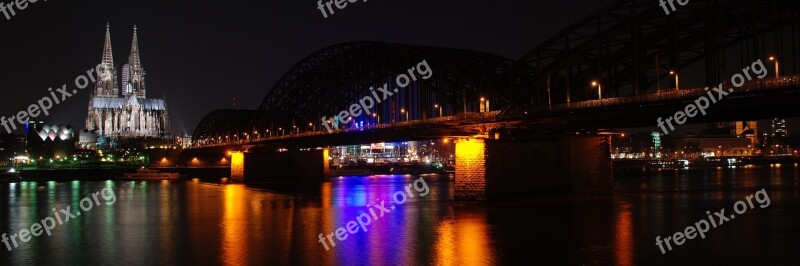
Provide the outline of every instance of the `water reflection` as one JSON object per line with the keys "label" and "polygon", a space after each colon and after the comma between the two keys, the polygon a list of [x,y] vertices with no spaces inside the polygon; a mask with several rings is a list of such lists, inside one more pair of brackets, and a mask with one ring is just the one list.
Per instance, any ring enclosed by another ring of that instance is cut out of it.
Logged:
{"label": "water reflection", "polygon": [[459,217],[455,219],[447,219],[440,221],[437,227],[437,232],[436,247],[437,255],[435,261],[437,265],[491,265],[494,255],[489,245],[492,241],[489,235],[485,218],[480,216],[470,217]]}
{"label": "water reflection", "polygon": [[219,230],[223,232],[222,251],[222,261],[227,265],[244,265],[247,261],[245,252],[248,245],[247,230],[244,221],[249,218],[246,210],[251,209],[248,203],[246,189],[243,185],[229,185],[224,188],[224,207],[223,205],[224,213]]}
{"label": "water reflection", "polygon": [[616,216],[615,233],[614,232],[615,240],[615,258],[618,265],[634,265],[634,260],[633,256],[635,247],[633,222],[631,206],[629,202],[624,201],[619,203]]}
{"label": "water reflection", "polygon": [[[336,246],[326,250],[317,236],[331,234],[382,201],[388,207],[392,205],[392,194],[406,189],[418,176],[341,177],[321,184],[258,186],[208,184],[194,181],[180,182],[24,182],[16,184],[0,184],[0,233],[14,233],[52,214],[52,208],[77,210],[80,199],[105,187],[114,188],[118,202],[108,206],[102,205],[54,229],[51,236],[36,237],[11,252],[0,250],[0,265],[89,264],[293,265],[399,265],[612,264],[623,265],[679,263],[685,261],[722,264],[757,263],[763,259],[759,254],[773,253],[769,261],[775,264],[788,264],[799,256],[793,250],[800,235],[794,228],[800,212],[797,168],[785,167],[780,169],[717,169],[658,172],[639,177],[615,180],[615,196],[475,205],[454,203],[452,176],[424,176],[431,192],[422,198],[412,187],[413,198],[389,212],[372,221],[365,232],[360,230],[341,241],[333,236]],[[773,203],[768,208],[752,210],[710,233],[707,239],[690,241],[663,256],[654,244],[655,235],[667,236],[704,217],[705,211],[728,207],[765,186]],[[729,252],[748,249],[753,252]]]}

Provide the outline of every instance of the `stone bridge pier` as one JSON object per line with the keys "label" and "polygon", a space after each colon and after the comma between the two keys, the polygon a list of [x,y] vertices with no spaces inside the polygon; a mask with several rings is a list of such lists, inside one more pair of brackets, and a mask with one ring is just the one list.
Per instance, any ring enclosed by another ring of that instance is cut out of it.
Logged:
{"label": "stone bridge pier", "polygon": [[606,136],[588,135],[562,135],[543,141],[512,141],[481,139],[461,139],[456,141],[455,200],[460,201],[481,201],[521,196],[542,195],[562,195],[566,194],[585,195],[595,195],[610,194],[612,190],[612,170],[610,156],[609,140]]}
{"label": "stone bridge pier", "polygon": [[[288,181],[313,182],[320,182],[326,180],[329,170],[329,150],[325,149],[323,150],[315,150],[301,151],[297,150],[285,151],[264,151],[248,152],[244,153],[241,168],[242,182]],[[233,163],[231,169],[233,177],[237,167],[236,167]]]}
{"label": "stone bridge pier", "polygon": [[[470,138],[456,139],[455,150],[456,155],[455,192],[454,198],[458,201],[482,201],[525,196],[554,195],[606,195],[612,192],[612,170],[610,156],[609,137],[600,135],[554,135],[541,140],[527,140],[523,141]],[[328,179],[330,166],[328,149],[323,150],[259,151],[233,154],[231,164],[231,175],[234,181],[254,182],[279,181],[321,182]]]}

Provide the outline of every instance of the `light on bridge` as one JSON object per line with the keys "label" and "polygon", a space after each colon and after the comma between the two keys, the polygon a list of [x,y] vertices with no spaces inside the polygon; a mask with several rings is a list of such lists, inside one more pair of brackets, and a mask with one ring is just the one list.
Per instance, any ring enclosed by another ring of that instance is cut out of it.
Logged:
{"label": "light on bridge", "polygon": [[679,90],[679,75],[677,71],[671,70],[669,73],[670,75],[675,76],[675,84],[676,90]]}
{"label": "light on bridge", "polygon": [[779,63],[776,57],[774,56],[770,56],[769,59],[769,61],[773,61],[775,64],[775,74],[776,79],[778,79],[780,78],[779,69]]}
{"label": "light on bridge", "polygon": [[592,81],[591,84],[592,87],[597,87],[598,89],[598,99],[601,100],[602,100],[602,86],[599,81]]}

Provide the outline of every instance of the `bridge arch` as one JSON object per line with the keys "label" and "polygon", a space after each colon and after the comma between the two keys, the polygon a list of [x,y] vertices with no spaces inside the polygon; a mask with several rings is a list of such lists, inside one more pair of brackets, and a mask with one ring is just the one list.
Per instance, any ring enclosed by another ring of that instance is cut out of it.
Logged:
{"label": "bridge arch", "polygon": [[693,2],[667,16],[657,0],[621,0],[608,5],[565,29],[533,49],[515,63],[514,71],[525,72],[533,83],[518,87],[521,91],[514,93],[520,96],[509,108],[596,99],[598,93],[590,92],[590,82],[600,81],[611,96],[621,96],[641,94],[657,90],[659,80],[663,82],[670,78],[669,70],[680,72],[702,61],[706,76],[704,80],[707,86],[717,84],[739,69],[726,68],[731,62],[746,65],[759,58],[764,59],[773,54],[791,63],[795,71],[800,56],[783,52],[791,45],[795,45],[798,34],[799,2],[790,0],[721,0]]}

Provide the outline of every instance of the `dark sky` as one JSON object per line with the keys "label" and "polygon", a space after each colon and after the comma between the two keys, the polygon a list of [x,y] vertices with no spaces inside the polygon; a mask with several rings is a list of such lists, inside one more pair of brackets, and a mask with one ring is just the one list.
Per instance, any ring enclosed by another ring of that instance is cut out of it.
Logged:
{"label": "dark sky", "polygon": [[[0,102],[0,115],[11,116],[48,94],[47,89],[68,82],[73,85],[75,76],[100,63],[106,21],[111,24],[115,63],[118,69],[127,62],[134,24],[138,24],[140,49],[145,70],[149,98],[167,96],[173,131],[177,133],[190,133],[204,115],[211,110],[232,107],[232,98],[236,97],[240,108],[255,109],[275,82],[295,63],[321,48],[346,41],[378,41],[479,50],[514,58],[521,56],[540,42],[610,1],[586,1],[570,0],[548,1],[468,1],[376,0],[354,3],[326,19],[317,8],[317,2],[311,0],[269,1],[155,1],[39,0],[8,21],[0,17],[0,86],[3,92]],[[86,89],[54,108],[46,122],[84,127],[90,89]]]}
{"label": "dark sky", "polygon": [[[347,41],[377,41],[478,50],[516,59],[562,29],[612,1],[558,0],[521,1],[517,0],[485,1],[468,1],[376,0],[354,3],[324,19],[314,0],[273,1],[187,1],[183,0],[159,1],[38,0],[9,20],[0,16],[0,115],[10,117],[48,94],[47,89],[66,83],[73,87],[75,77],[98,64],[101,57],[106,21],[111,24],[115,63],[118,70],[127,62],[134,23],[139,27],[139,44],[147,80],[148,97],[167,96],[173,133],[190,133],[206,113],[216,109],[232,107],[232,98],[237,97],[237,108],[255,109],[276,81],[293,65],[303,58],[324,47]],[[70,124],[78,128],[84,128],[91,86],[55,107],[44,121],[53,124]]]}

